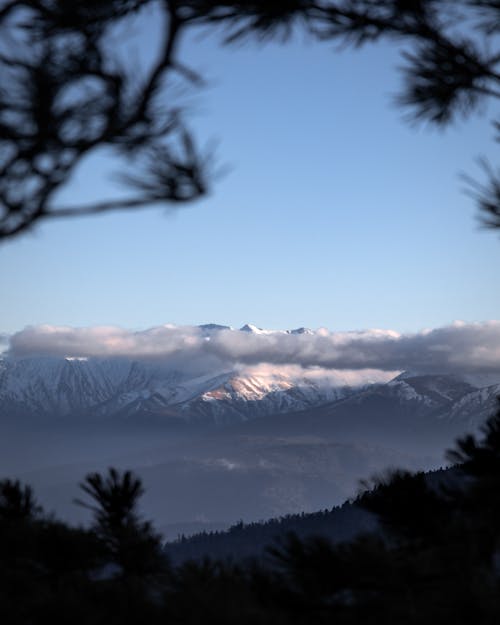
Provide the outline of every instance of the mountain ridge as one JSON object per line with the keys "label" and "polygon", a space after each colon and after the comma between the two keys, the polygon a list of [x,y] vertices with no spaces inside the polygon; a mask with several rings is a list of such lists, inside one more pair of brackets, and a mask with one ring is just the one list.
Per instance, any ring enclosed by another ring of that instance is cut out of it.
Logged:
{"label": "mountain ridge", "polygon": [[[38,418],[139,419],[151,418],[173,423],[225,426],[262,417],[308,411],[318,414],[331,409],[338,412],[349,408],[355,413],[369,403],[375,412],[385,404],[393,412],[398,409],[413,418],[430,417],[447,420],[468,420],[475,426],[492,410],[494,396],[500,392],[500,380],[491,375],[465,374],[460,376],[407,370],[392,378],[392,373],[380,371],[352,376],[349,372],[321,369],[271,365],[236,366],[218,368],[203,364],[156,358],[53,356],[40,355],[16,357],[7,354],[0,358],[0,417],[19,415],[32,415]],[[205,341],[209,341],[224,332],[264,335],[264,340],[275,335],[313,335],[319,332],[302,327],[290,330],[265,330],[248,322],[238,330],[228,326],[208,322],[199,326]]]}
{"label": "mountain ridge", "polygon": [[150,418],[188,424],[225,426],[282,414],[308,412],[318,418],[333,413],[355,421],[356,413],[376,413],[385,410],[391,416],[398,412],[414,419],[429,418],[444,422],[459,421],[475,427],[493,411],[500,389],[499,383],[477,388],[470,382],[468,376],[404,373],[384,383],[375,382],[350,386],[341,379],[333,380],[319,377],[314,373],[290,373],[287,369],[251,367],[199,374],[192,374],[174,369],[166,363],[124,359],[39,357],[12,359],[3,357],[0,361],[0,417],[30,414],[40,418],[138,419]]}

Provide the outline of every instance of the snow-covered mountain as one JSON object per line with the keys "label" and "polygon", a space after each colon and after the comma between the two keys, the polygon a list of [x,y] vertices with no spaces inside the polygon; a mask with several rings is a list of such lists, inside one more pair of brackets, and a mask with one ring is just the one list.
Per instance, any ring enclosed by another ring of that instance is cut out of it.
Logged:
{"label": "snow-covered mountain", "polygon": [[251,370],[228,375],[219,379],[221,383],[196,397],[183,403],[182,408],[184,414],[203,419],[212,419],[219,423],[226,423],[279,413],[293,412],[339,400],[351,394],[355,390],[347,386],[334,386],[306,377],[297,378],[288,374],[263,372]]}
{"label": "snow-covered mountain", "polygon": [[[6,356],[0,359],[0,418],[27,415],[39,418],[97,418],[126,417],[130,419],[152,416],[160,419],[203,424],[228,424],[270,415],[319,410],[340,414],[352,421],[355,414],[369,415],[381,413],[392,421],[398,415],[437,418],[442,421],[463,421],[475,426],[494,410],[496,397],[500,392],[500,379],[470,375],[456,376],[405,372],[390,380],[390,374],[380,375],[351,376],[345,372],[330,372],[264,365],[241,367],[230,370],[193,371],[186,367],[181,370],[169,360],[152,359],[55,357],[39,356],[17,358]],[[205,324],[200,328],[206,340],[221,330],[258,334],[315,334],[311,330],[300,328],[293,330],[264,330],[249,323],[238,330],[216,324]]]}
{"label": "snow-covered mountain", "polygon": [[100,417],[142,415],[146,414],[206,423],[224,423],[244,420],[255,416],[299,410],[324,404],[344,397],[354,390],[344,385],[335,385],[313,376],[296,376],[289,373],[250,368],[244,370],[214,372],[201,376],[195,376],[169,368],[168,364],[120,359],[91,359],[33,357],[20,359],[0,359],[0,415],[9,416],[22,415],[63,417],[85,415]]}
{"label": "snow-covered mountain", "polygon": [[[473,430],[493,412],[500,389],[500,380],[492,375],[435,375],[411,370],[396,376],[344,371],[309,370],[288,366],[255,365],[228,370],[192,371],[178,367],[180,360],[30,356],[16,358],[5,355],[0,361],[0,474],[18,476],[33,485],[47,509],[56,510],[75,522],[82,522],[81,511],[70,504],[76,494],[75,485],[85,473],[113,466],[135,469],[143,478],[146,489],[145,512],[161,526],[199,522],[249,520],[328,507],[354,495],[359,480],[394,466],[415,470],[438,468],[443,462],[443,450],[449,449],[456,437]],[[225,428],[164,428],[163,423],[219,424]],[[207,338],[227,328],[209,324],[201,328]],[[233,332],[267,332],[253,326]]]}
{"label": "snow-covered mountain", "polygon": [[23,415],[63,417],[87,415],[97,417],[152,415],[194,422],[225,424],[273,414],[302,411],[328,405],[341,404],[344,411],[350,407],[354,412],[362,405],[368,410],[383,401],[388,402],[406,414],[435,416],[439,418],[467,420],[476,425],[494,410],[496,397],[500,392],[500,383],[478,388],[461,378],[444,375],[402,375],[385,384],[354,386],[305,374],[298,376],[288,371],[255,367],[232,371],[212,372],[202,376],[194,376],[169,368],[168,364],[120,359],[87,359],[34,357],[28,359],[0,359],[0,415],[7,416]]}
{"label": "snow-covered mountain", "polygon": [[[407,407],[411,404],[415,413],[435,416],[440,419],[456,420],[465,421],[469,425],[473,427],[477,426],[493,413],[497,404],[497,398],[500,394],[500,382],[497,377],[495,384],[491,382],[496,378],[489,376],[484,377],[468,375],[433,375],[409,374],[405,372],[376,391],[380,393],[398,398],[399,402]],[[375,389],[369,389],[360,395],[365,397]]]}

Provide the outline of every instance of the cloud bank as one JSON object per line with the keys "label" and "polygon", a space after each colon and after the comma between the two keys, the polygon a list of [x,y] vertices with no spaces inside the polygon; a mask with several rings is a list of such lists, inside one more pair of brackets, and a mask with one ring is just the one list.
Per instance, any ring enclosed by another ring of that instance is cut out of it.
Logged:
{"label": "cloud bank", "polygon": [[385,371],[413,370],[432,373],[443,372],[500,372],[500,320],[481,323],[456,322],[452,325],[411,334],[402,334],[389,330],[370,330],[355,332],[336,332],[320,329],[310,334],[295,334],[283,332],[255,333],[229,329],[209,331],[200,327],[164,325],[141,331],[132,331],[109,326],[82,328],[45,325],[27,327],[9,337],[7,356],[18,358],[37,355],[67,357],[126,357],[140,359],[163,359],[182,364],[197,363],[201,368],[246,366],[264,363],[272,365],[295,365],[300,367],[345,370],[375,369]]}

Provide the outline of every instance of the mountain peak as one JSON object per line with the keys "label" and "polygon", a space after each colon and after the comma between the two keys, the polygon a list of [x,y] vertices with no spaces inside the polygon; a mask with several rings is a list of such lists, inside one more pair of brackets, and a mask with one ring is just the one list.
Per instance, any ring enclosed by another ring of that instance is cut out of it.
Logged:
{"label": "mountain peak", "polygon": [[256,334],[260,334],[267,333],[267,331],[263,330],[264,329],[258,327],[253,324],[246,324],[240,328],[240,331],[252,333]]}
{"label": "mountain peak", "polygon": [[304,327],[298,327],[300,328],[293,329],[288,332],[291,334],[295,334],[295,335],[299,334],[312,335],[314,334],[314,331],[308,328]]}
{"label": "mountain peak", "polygon": [[313,335],[314,331],[308,328],[304,327],[300,327],[295,329],[289,330],[274,330],[264,329],[250,323],[241,326],[240,331],[246,332],[254,334],[267,335],[272,334],[305,335]]}

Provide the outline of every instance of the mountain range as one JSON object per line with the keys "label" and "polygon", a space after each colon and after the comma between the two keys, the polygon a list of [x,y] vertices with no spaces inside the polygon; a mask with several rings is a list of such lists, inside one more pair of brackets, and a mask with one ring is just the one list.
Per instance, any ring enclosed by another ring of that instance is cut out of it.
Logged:
{"label": "mountain range", "polygon": [[[37,418],[90,419],[125,418],[138,421],[142,418],[153,418],[166,423],[190,423],[208,425],[228,425],[266,416],[313,410],[322,407],[328,410],[350,411],[351,416],[368,404],[373,408],[388,402],[407,416],[431,416],[441,419],[457,419],[477,423],[490,413],[500,389],[500,377],[439,374],[407,371],[392,379],[389,373],[365,376],[354,381],[340,372],[329,372],[324,370],[260,365],[218,370],[194,370],[167,359],[152,359],[34,356],[15,358],[6,354],[0,361],[0,417],[33,416]],[[234,332],[250,332],[256,334],[313,334],[305,328],[281,331],[264,330],[248,324]],[[206,324],[200,327],[208,341],[215,331],[231,329],[217,324]]]}
{"label": "mountain range", "polygon": [[253,369],[211,372],[204,375],[194,375],[170,368],[169,364],[121,359],[89,359],[42,357],[0,360],[0,415],[26,414],[41,417],[64,417],[82,415],[89,417],[110,417],[153,416],[165,419],[180,419],[187,422],[198,422],[218,424],[245,420],[252,417],[300,410],[340,399],[353,391],[346,386],[332,386],[324,381],[305,376],[298,378],[279,371],[261,371]]}
{"label": "mountain range", "polygon": [[[355,494],[358,482],[393,465],[413,469],[435,469],[443,465],[443,453],[459,435],[476,428],[494,411],[500,390],[500,380],[491,375],[435,373],[420,371],[351,377],[334,372],[262,365],[210,371],[190,370],[159,359],[52,357],[37,355],[14,358],[7,353],[0,360],[0,472],[34,484],[45,505],[67,519],[83,522],[83,512],[71,503],[78,494],[77,483],[89,471],[102,470],[111,465],[136,470],[145,482],[144,513],[154,520],[168,538],[206,528],[226,527],[239,520],[252,521],[291,513],[308,512],[338,504]],[[249,325],[233,332],[271,333]],[[201,328],[208,335],[226,327],[209,324]],[[300,329],[289,332],[304,334],[312,331]]]}

